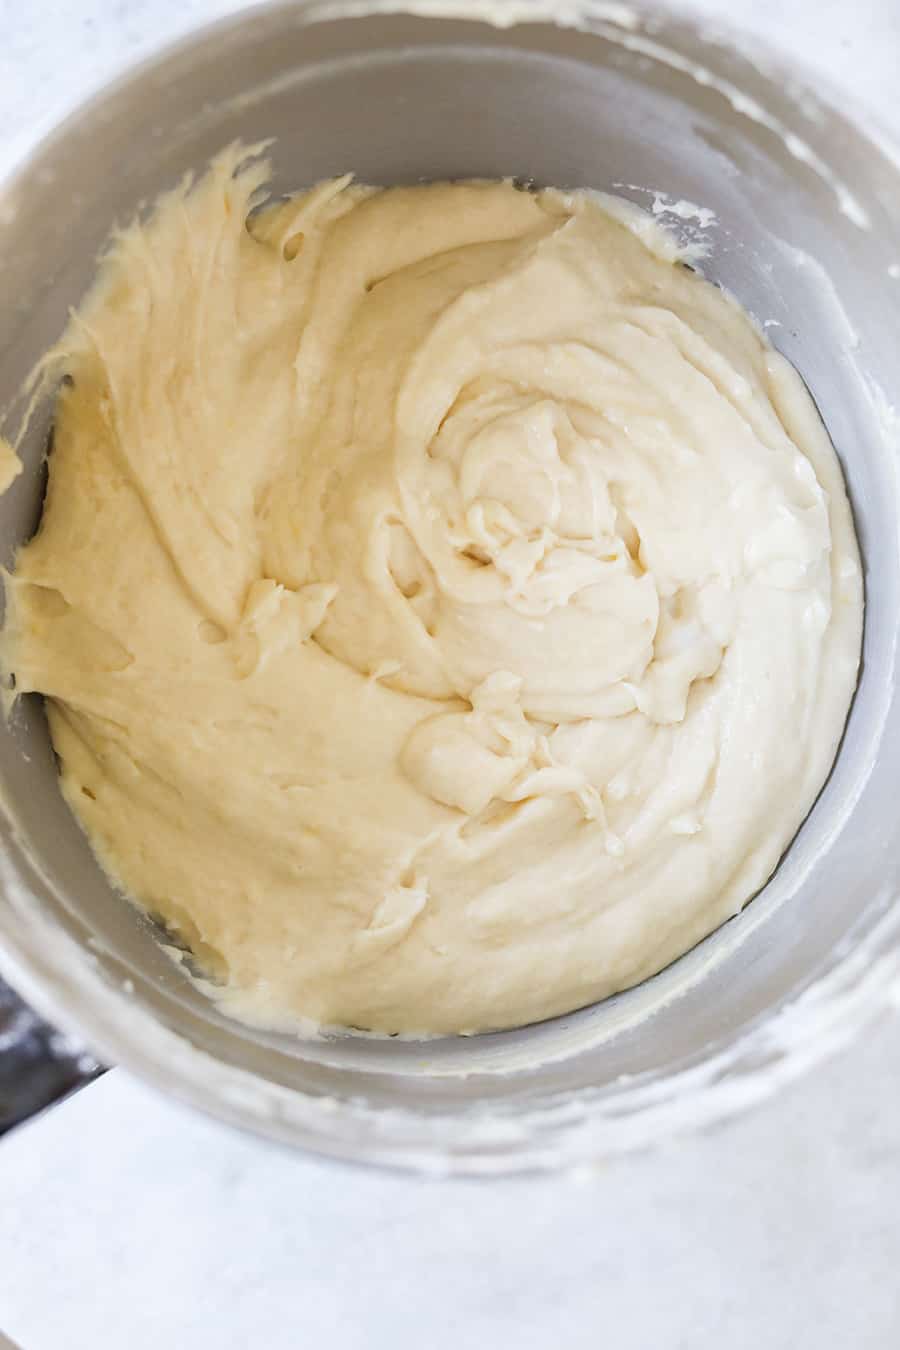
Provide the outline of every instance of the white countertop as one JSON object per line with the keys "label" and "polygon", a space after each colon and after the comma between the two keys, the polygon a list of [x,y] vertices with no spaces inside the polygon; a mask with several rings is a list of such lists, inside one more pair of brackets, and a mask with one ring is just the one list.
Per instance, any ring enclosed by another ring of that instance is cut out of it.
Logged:
{"label": "white countertop", "polygon": [[900,1341],[900,1027],[893,1022],[861,1046],[788,1090],[767,1108],[710,1136],[683,1139],[656,1155],[623,1160],[589,1183],[545,1179],[472,1182],[427,1181],[309,1159],[252,1140],[180,1109],[115,1071],[0,1144],[0,1325],[27,1350],[306,1350],[602,1350],[892,1350]]}
{"label": "white countertop", "polygon": [[[429,1182],[307,1159],[242,1136],[157,1098],[118,1069],[0,1143],[0,1329],[26,1350],[146,1350],[167,1345],[177,1350],[285,1350],[322,1343],[332,1350],[378,1350],[382,1347],[594,1350],[607,1342],[617,1350],[845,1350],[880,1350],[900,1344],[900,1023],[896,1018],[751,1116],[707,1136],[683,1139],[652,1155],[622,1160],[591,1181]],[[240,7],[232,0],[0,0],[0,172],[69,107],[123,66],[202,21]],[[900,134],[896,84],[900,48],[900,3],[896,0],[691,0],[692,7],[756,30],[871,106]]]}

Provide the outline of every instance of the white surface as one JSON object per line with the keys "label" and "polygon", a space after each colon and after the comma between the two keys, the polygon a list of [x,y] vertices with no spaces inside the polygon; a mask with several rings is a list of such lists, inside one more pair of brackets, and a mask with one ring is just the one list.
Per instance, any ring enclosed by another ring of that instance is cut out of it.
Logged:
{"label": "white surface", "polygon": [[[752,1116],[711,1136],[678,1141],[660,1154],[620,1161],[589,1184],[533,1180],[487,1184],[423,1182],[304,1159],[244,1138],[165,1103],[117,1071],[0,1144],[0,1328],[27,1350],[291,1348],[322,1343],[332,1350],[419,1345],[435,1350],[614,1346],[616,1350],[789,1350],[880,1350],[900,1344],[900,1024],[895,1020]],[[239,7],[225,0],[0,0],[0,171],[67,108],[120,67],[197,23]],[[694,8],[755,29],[876,108],[900,132],[895,90],[900,41],[898,0],[693,0]]]}
{"label": "white surface", "polygon": [[790,1089],[771,1107],[712,1136],[684,1139],[655,1155],[624,1160],[589,1182],[521,1180],[492,1183],[425,1181],[306,1159],[248,1139],[170,1105],[116,1071],[0,1144],[0,1326],[27,1350],[282,1350],[321,1346],[331,1350],[507,1350],[600,1350],[877,1350],[888,1350],[900,1340],[900,1132],[900,1036],[893,1022],[857,1050]]}

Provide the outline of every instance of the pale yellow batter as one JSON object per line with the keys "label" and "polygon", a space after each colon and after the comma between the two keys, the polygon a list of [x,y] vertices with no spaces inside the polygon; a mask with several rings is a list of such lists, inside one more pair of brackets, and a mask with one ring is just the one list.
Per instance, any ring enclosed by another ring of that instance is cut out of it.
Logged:
{"label": "pale yellow batter", "polygon": [[739,909],[767,879],[823,783],[834,757],[857,675],[862,607],[860,564],[838,462],[806,390],[734,301],[685,268],[662,233],[598,198],[484,183],[376,190],[337,180],[247,219],[267,167],[230,149],[199,182],[163,197],[150,223],[118,234],[94,288],[44,367],[44,379],[61,376],[47,503],[38,535],[17,557],[4,650],[18,690],[45,693],[65,792],[105,866],[128,894],[179,932],[222,983],[217,995],[236,1014],[274,1026],[313,1021],[413,1034],[519,1025],[582,1005],[650,976]]}

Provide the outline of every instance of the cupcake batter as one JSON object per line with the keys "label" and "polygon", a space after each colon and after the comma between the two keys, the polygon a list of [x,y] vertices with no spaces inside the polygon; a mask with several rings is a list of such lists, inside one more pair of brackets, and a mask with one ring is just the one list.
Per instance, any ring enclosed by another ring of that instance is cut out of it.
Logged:
{"label": "cupcake batter", "polygon": [[64,792],[111,877],[190,946],[234,1014],[275,1027],[311,1021],[417,1035],[514,1026],[582,1006],[653,974],[738,910],[764,884],[822,786],[834,758],[856,680],[862,617],[861,577],[852,521],[836,456],[805,387],[736,303],[681,264],[675,244],[649,221],[606,199],[481,182],[373,190],[340,178],[273,207],[252,210],[268,175],[266,163],[233,147],[199,180],[161,198],[151,220],[116,234],[93,288],[39,376],[60,385],[44,519],[8,581],[4,660],[18,692],[44,693]]}

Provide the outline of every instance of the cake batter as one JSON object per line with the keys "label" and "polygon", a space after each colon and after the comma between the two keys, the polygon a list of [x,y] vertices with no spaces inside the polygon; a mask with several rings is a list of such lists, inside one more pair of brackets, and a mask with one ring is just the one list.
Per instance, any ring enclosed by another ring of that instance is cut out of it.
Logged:
{"label": "cake batter", "polygon": [[257,206],[269,172],[260,156],[232,147],[199,179],[160,198],[151,219],[116,234],[91,291],[39,373],[40,383],[61,378],[42,525],[8,577],[3,659],[17,690],[44,693],[64,792],[110,877],[189,946],[233,1014],[269,1026],[336,1025],[417,1035],[510,1027],[574,1009],[645,979],[735,913],[766,882],[829,773],[857,681],[863,591],[853,525],[837,458],[804,385],[735,301],[683,265],[673,240],[631,207],[585,193],[527,192],[497,181],[373,189],[341,177],[274,206]]}

